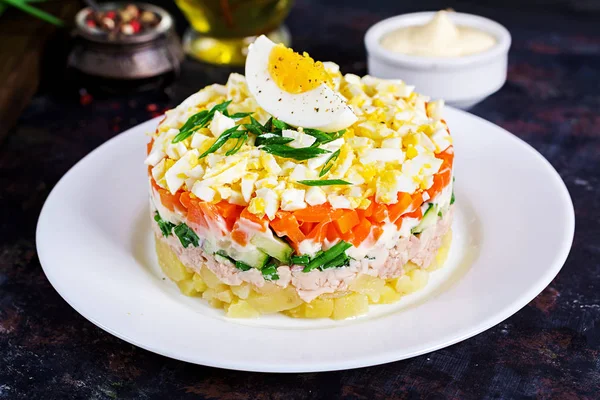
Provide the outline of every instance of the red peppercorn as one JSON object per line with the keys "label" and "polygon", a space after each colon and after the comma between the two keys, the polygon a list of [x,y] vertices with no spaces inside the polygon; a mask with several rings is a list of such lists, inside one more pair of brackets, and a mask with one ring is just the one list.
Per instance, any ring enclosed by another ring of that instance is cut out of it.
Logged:
{"label": "red peppercorn", "polygon": [[93,97],[89,94],[85,93],[80,95],[80,104],[86,106],[84,105],[88,105],[93,102]]}
{"label": "red peppercorn", "polygon": [[141,29],[141,25],[138,20],[132,20],[130,23],[131,27],[132,26],[134,33],[138,33],[140,30]]}
{"label": "red peppercorn", "polygon": [[84,23],[89,29],[99,29],[114,37],[119,34],[128,36],[141,33],[142,32],[151,29],[160,22],[160,18],[152,12],[139,8],[133,4],[129,4],[123,8],[106,11],[95,11],[90,10],[86,16]]}

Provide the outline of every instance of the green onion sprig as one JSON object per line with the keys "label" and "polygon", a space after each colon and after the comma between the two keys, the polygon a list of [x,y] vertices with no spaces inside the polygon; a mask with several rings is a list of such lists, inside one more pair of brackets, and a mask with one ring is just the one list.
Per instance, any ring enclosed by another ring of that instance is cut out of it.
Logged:
{"label": "green onion sprig", "polygon": [[190,245],[197,247],[199,244],[199,238],[195,232],[185,223],[181,223],[174,228],[174,233],[179,239],[183,247],[186,248]]}
{"label": "green onion sprig", "polygon": [[[238,141],[232,150],[228,151],[225,155],[231,155],[238,151],[245,142],[247,140],[248,136],[246,132],[238,129],[240,125],[237,125],[224,131],[210,147],[203,153],[199,157],[199,159],[206,157],[207,155],[215,152],[219,149],[230,139],[238,139]],[[237,149],[231,153],[230,152],[235,149]],[[240,142],[240,139],[244,139]]]}
{"label": "green onion sprig", "polygon": [[310,261],[310,257],[307,255],[302,255],[298,256],[294,255],[291,258],[291,264],[294,265],[307,265]]}
{"label": "green onion sprig", "polygon": [[260,148],[271,154],[281,157],[286,158],[290,158],[301,161],[316,157],[322,154],[330,153],[330,151],[314,147],[295,148],[288,146],[280,144],[267,144]]}
{"label": "green onion sprig", "polygon": [[302,180],[296,181],[299,183],[308,186],[322,186],[343,185],[352,185],[352,183],[344,180],[338,179],[332,179],[330,180]]}
{"label": "green onion sprig", "polygon": [[333,166],[340,154],[340,150],[338,149],[329,157],[323,166],[319,174],[319,177],[321,177],[328,173],[329,171]]}
{"label": "green onion sprig", "polygon": [[209,110],[203,110],[196,114],[192,115],[180,129],[180,132],[173,138],[172,143],[178,143],[188,138],[197,130],[206,127],[212,120],[217,110],[218,112],[225,113],[229,104],[232,102],[229,100],[216,105]]}
{"label": "green onion sprig", "polygon": [[243,271],[247,271],[251,269],[252,267],[249,265],[243,262],[239,261],[235,261],[235,267],[240,270]]}
{"label": "green onion sprig", "polygon": [[304,128],[303,131],[304,133],[309,135],[315,137],[316,140],[313,146],[317,146],[323,144],[328,143],[342,137],[346,130],[342,130],[335,132],[329,133],[316,129]]}
{"label": "green onion sprig", "polygon": [[271,262],[261,270],[262,274],[265,279],[266,280],[270,281],[277,280],[281,277],[277,274],[277,268],[275,264]]}
{"label": "green onion sprig", "polygon": [[347,258],[342,259],[341,255],[345,255],[345,251],[353,245],[342,240],[336,244],[326,251],[312,259],[308,264],[304,267],[303,272],[309,272],[315,269],[320,268],[332,268],[338,266],[344,265],[348,260]]}
{"label": "green onion sprig", "polygon": [[157,210],[155,214],[154,219],[157,223],[163,235],[163,236],[167,237],[172,234],[172,229],[175,228],[175,224],[172,223],[168,221],[163,220]]}

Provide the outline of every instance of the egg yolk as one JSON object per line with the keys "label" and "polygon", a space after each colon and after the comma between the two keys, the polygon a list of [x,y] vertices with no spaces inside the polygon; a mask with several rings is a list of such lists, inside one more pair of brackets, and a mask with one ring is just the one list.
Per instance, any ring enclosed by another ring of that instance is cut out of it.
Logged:
{"label": "egg yolk", "polygon": [[274,47],[270,54],[268,67],[270,75],[279,88],[289,93],[296,94],[305,92],[314,89],[323,83],[332,84],[331,79],[321,62],[316,62],[306,53],[301,55],[286,47],[280,44]]}

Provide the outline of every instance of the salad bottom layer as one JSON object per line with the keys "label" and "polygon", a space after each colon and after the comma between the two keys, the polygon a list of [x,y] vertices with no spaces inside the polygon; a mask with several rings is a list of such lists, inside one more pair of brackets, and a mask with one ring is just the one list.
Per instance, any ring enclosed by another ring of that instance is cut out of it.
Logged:
{"label": "salad bottom layer", "polygon": [[209,302],[211,306],[225,310],[228,317],[237,318],[253,318],[261,315],[280,312],[292,317],[303,318],[321,318],[344,319],[361,315],[367,313],[370,304],[389,304],[397,301],[403,296],[414,292],[424,287],[428,280],[429,272],[440,268],[444,263],[448,254],[452,237],[449,226],[438,241],[434,255],[428,264],[420,266],[410,261],[399,268],[401,275],[391,278],[380,277],[362,273],[357,275],[340,290],[329,293],[323,293],[307,302],[301,298],[294,286],[290,284],[284,287],[272,282],[265,282],[261,287],[245,281],[235,285],[224,283],[213,271],[217,263],[211,255],[205,254],[206,262],[200,265],[184,266],[172,244],[159,233],[155,234],[156,238],[156,250],[160,266],[166,275],[177,284],[183,294],[188,296],[201,297]]}

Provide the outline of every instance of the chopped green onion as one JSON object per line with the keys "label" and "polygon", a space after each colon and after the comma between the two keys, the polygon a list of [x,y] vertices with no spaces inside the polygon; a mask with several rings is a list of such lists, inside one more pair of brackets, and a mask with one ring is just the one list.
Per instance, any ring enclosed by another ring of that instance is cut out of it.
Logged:
{"label": "chopped green onion", "polygon": [[171,233],[172,235],[172,230],[175,226],[176,225],[168,221],[163,220],[157,210],[155,214],[154,219],[157,223],[163,235],[163,236],[168,237]]}
{"label": "chopped green onion", "polygon": [[338,149],[328,158],[321,170],[319,174],[319,178],[325,175],[333,166],[340,154],[340,149]]}
{"label": "chopped green onion", "polygon": [[271,154],[285,158],[290,158],[301,161],[316,157],[320,155],[329,153],[329,151],[318,148],[313,147],[293,148],[285,145],[277,144],[266,144],[261,149]]}
{"label": "chopped green onion", "polygon": [[273,129],[273,119],[271,116],[268,121],[264,124],[263,129],[264,127],[265,132],[271,132]]}
{"label": "chopped green onion", "polygon": [[272,119],[272,126],[273,126],[277,129],[282,130],[291,128],[290,127],[290,125],[280,120],[276,119]]}
{"label": "chopped green onion", "polygon": [[214,106],[209,113],[213,113],[213,116],[216,111],[222,112],[221,113],[225,112],[228,106],[231,102],[233,100],[229,100],[224,102],[223,102]]}
{"label": "chopped green onion", "polygon": [[312,259],[309,264],[304,267],[303,272],[309,272],[315,269],[326,265],[331,262],[346,251],[349,248],[353,245],[342,240],[320,255]]}
{"label": "chopped green onion", "polygon": [[455,200],[454,187],[455,178],[453,175],[453,179],[452,183],[453,181],[452,192],[450,204],[452,204],[450,205],[454,204]]}
{"label": "chopped green onion", "polygon": [[264,127],[264,126],[259,123],[256,119],[251,116],[250,117],[251,123],[247,124],[244,124],[244,127],[250,132],[258,136],[265,132],[267,132]]}
{"label": "chopped green onion", "polygon": [[331,141],[331,137],[329,134],[322,131],[316,129],[304,128],[302,132],[313,137],[317,140],[316,141],[315,143],[319,143]]}
{"label": "chopped green onion", "polygon": [[229,118],[236,119],[241,119],[249,116],[253,113],[251,112],[237,112],[239,113],[235,113],[232,115],[228,115]]}
{"label": "chopped green onion", "polygon": [[213,118],[216,111],[222,112],[226,112],[227,106],[231,103],[231,99],[222,103],[216,105],[212,107],[210,111],[204,110],[190,117],[182,127],[180,130],[179,134],[176,135],[172,141],[172,143],[177,143],[182,141],[186,139],[192,135],[198,129],[206,127]]}
{"label": "chopped green onion", "polygon": [[181,223],[174,228],[174,233],[179,239],[183,247],[186,248],[191,244],[196,248],[199,244],[199,238],[195,232],[185,223]]}
{"label": "chopped green onion", "polygon": [[348,265],[349,261],[349,257],[347,254],[343,253],[336,257],[332,260],[324,264],[321,268],[322,270],[331,268],[335,268],[343,266]]}
{"label": "chopped green onion", "polygon": [[315,137],[316,140],[313,146],[317,146],[323,144],[328,143],[342,137],[346,130],[342,130],[335,132],[330,133],[315,129],[305,128],[303,130],[304,133],[309,135]]}
{"label": "chopped green onion", "polygon": [[[248,139],[248,135],[245,131],[239,135],[235,135],[239,137],[234,147],[226,152],[225,155],[228,156],[232,155],[239,151],[241,147],[245,144]],[[234,135],[232,135],[231,138],[234,138]]]}
{"label": "chopped green onion", "polygon": [[249,265],[243,262],[239,261],[235,261],[235,266],[236,268],[241,270],[242,271],[247,271],[251,269],[252,267]]}
{"label": "chopped green onion", "polygon": [[269,281],[277,280],[281,277],[277,274],[277,269],[275,264],[271,263],[270,264],[264,267],[261,271],[264,278]]}
{"label": "chopped green onion", "polygon": [[197,128],[195,127],[201,127],[205,126],[208,114],[209,114],[209,110],[203,110],[198,113],[191,116],[180,129],[180,132],[173,138],[172,143],[176,143],[184,140],[191,135]]}
{"label": "chopped green onion", "polygon": [[345,134],[346,130],[344,129],[341,130],[336,132],[332,135],[332,141],[340,138]]}
{"label": "chopped green onion", "polygon": [[295,255],[291,257],[291,264],[294,265],[307,265],[310,261],[310,259],[308,255],[295,256]]}
{"label": "chopped green onion", "polygon": [[343,185],[352,185],[352,183],[344,180],[338,179],[332,179],[330,180],[302,180],[296,181],[299,183],[308,186],[322,186]]}
{"label": "chopped green onion", "polygon": [[[239,138],[243,131],[239,131],[236,129],[240,126],[237,125],[224,131],[217,139],[210,148],[205,151],[204,153],[199,156],[200,159],[206,157],[208,154],[213,153],[223,146],[230,138]],[[237,135],[236,132],[240,132]]]}
{"label": "chopped green onion", "polygon": [[289,143],[295,139],[291,138],[282,137],[276,134],[272,133],[267,133],[261,135],[256,138],[255,144],[256,146],[265,145],[281,144],[281,145]]}

